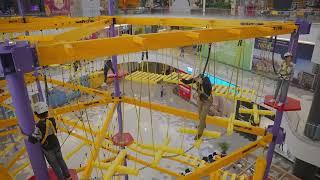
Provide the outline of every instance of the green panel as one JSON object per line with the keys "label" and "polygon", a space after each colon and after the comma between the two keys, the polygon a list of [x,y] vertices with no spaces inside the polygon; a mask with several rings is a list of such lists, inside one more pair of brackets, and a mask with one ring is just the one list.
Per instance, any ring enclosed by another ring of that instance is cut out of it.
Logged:
{"label": "green panel", "polygon": [[[212,48],[211,54],[210,56],[210,60],[213,60],[213,57],[216,57],[216,61],[233,66],[237,66],[236,61],[236,57],[240,56],[236,54],[239,52],[238,47],[239,49],[238,45],[237,47],[238,41],[225,41],[227,42],[216,43]],[[244,48],[243,53],[244,55],[242,59],[241,58],[241,63],[240,68],[242,68],[245,70],[251,70],[252,56],[254,44],[254,42],[251,38],[247,40],[243,40],[243,44]],[[203,60],[207,60],[205,59],[208,55],[208,45],[204,45],[202,51],[202,56],[205,57]]]}

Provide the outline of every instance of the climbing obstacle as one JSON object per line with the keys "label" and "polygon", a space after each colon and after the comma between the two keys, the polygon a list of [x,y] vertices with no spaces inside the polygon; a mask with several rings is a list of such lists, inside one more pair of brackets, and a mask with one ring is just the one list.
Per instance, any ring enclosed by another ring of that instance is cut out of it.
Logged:
{"label": "climbing obstacle", "polygon": [[139,71],[136,71],[132,73],[131,74],[126,76],[125,79],[128,80],[132,81],[145,83],[156,84],[163,79],[164,75],[152,73]]}
{"label": "climbing obstacle", "polygon": [[216,96],[220,96],[225,97],[232,100],[238,100],[246,102],[252,102],[256,96],[256,91],[251,89],[245,89],[238,87],[221,85],[214,85],[213,88],[212,94]]}
{"label": "climbing obstacle", "polygon": [[254,124],[258,125],[260,122],[260,116],[268,115],[270,116],[274,116],[275,114],[276,113],[270,110],[261,110],[259,109],[257,104],[253,104],[253,109],[251,109],[239,108],[239,113],[248,114],[254,115],[253,116],[253,120]]}

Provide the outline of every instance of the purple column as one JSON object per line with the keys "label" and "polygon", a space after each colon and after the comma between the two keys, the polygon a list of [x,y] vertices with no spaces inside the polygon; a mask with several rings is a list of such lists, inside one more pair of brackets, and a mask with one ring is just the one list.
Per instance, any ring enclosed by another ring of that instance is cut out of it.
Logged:
{"label": "purple column", "polygon": [[[280,109],[276,111],[276,114],[273,126],[272,127],[271,132],[273,135],[272,141],[269,145],[268,151],[267,154],[267,163],[265,172],[264,176],[264,180],[266,180],[268,176],[271,166],[274,152],[276,144],[278,143],[277,140],[278,137],[281,131],[281,124],[283,113],[283,112],[280,107]],[[288,53],[289,52],[293,54],[293,62],[295,62],[295,60],[298,44],[299,35],[299,31],[298,31],[291,33],[290,41],[288,49]],[[287,97],[288,90],[287,88],[284,92]],[[284,101],[279,101],[284,104],[285,104],[286,100],[286,98]],[[282,90],[281,93],[283,92]]]}
{"label": "purple column", "polygon": [[[115,87],[114,93],[115,97],[119,97],[121,96],[120,87],[118,76],[117,60],[117,56],[112,56],[112,62],[115,73],[114,82],[114,89]],[[118,122],[119,129],[119,133],[122,134],[123,132],[123,124],[122,113],[121,104],[120,102],[117,106]],[[115,1],[113,0],[109,0],[108,3],[108,7],[109,15],[112,16],[114,15],[115,7]],[[112,26],[111,24],[110,26],[109,33],[110,37],[115,37],[116,35],[116,33],[114,25],[117,22],[113,22]],[[128,165],[127,164],[126,160],[124,160],[124,166]],[[128,180],[128,175],[125,175],[125,180]]]}
{"label": "purple column", "polygon": [[[33,113],[31,108],[27,90],[24,79],[23,72],[16,72],[11,74],[6,75],[6,79],[10,93],[12,98],[12,102],[15,108],[15,113],[18,120],[19,125],[23,133],[29,135],[33,132],[35,124]],[[25,140],[26,149],[28,153],[31,164],[34,174],[37,179],[49,179],[46,162],[43,155],[40,144],[32,144]]]}

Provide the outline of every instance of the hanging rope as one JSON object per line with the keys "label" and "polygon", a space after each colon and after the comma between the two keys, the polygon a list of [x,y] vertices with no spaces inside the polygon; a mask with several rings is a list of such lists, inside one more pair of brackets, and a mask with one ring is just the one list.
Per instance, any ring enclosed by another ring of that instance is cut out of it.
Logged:
{"label": "hanging rope", "polygon": [[202,75],[205,75],[205,71],[206,71],[209,60],[210,59],[211,49],[212,44],[210,43],[209,42],[208,50],[208,54],[205,65],[203,70]]}

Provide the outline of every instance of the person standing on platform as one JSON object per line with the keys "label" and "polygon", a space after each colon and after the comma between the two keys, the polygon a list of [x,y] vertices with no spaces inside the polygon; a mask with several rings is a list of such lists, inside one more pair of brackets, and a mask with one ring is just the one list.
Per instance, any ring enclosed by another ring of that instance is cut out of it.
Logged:
{"label": "person standing on platform", "polygon": [[112,63],[112,62],[109,58],[109,60],[106,60],[104,64],[104,70],[103,68],[104,72],[104,83],[107,83],[108,75],[109,70],[111,69],[114,75],[115,73],[114,69]]}
{"label": "person standing on platform", "polygon": [[41,144],[42,150],[45,156],[47,161],[52,168],[58,180],[66,180],[64,179],[70,180],[72,179],[67,166],[63,158],[61,151],[61,147],[58,139],[56,135],[57,128],[56,123],[54,118],[48,118],[48,105],[44,102],[37,102],[34,107],[34,112],[39,119],[40,119],[37,123],[33,133],[28,137],[28,141],[34,144],[40,142]]}
{"label": "person standing on platform", "polygon": [[[274,97],[271,101],[272,103],[279,102],[277,105],[280,106],[282,106],[284,101],[286,100],[286,92],[289,87],[290,83],[290,80],[293,74],[294,69],[294,65],[292,62],[292,54],[288,52],[284,54],[284,60],[281,64],[280,70],[278,72],[279,78],[278,76],[277,86],[275,92]],[[280,96],[278,97],[280,89],[281,89]]]}
{"label": "person standing on platform", "polygon": [[212,86],[210,80],[208,80],[210,79],[202,74],[194,78],[188,80],[184,79],[180,80],[185,84],[187,84],[196,83],[197,87],[198,101],[198,107],[199,119],[198,132],[196,138],[195,136],[195,140],[200,139],[202,136],[203,132],[206,127],[206,119],[209,109],[213,102],[213,98],[211,94],[212,90]]}

